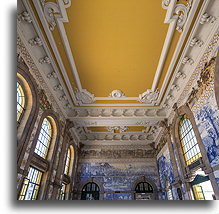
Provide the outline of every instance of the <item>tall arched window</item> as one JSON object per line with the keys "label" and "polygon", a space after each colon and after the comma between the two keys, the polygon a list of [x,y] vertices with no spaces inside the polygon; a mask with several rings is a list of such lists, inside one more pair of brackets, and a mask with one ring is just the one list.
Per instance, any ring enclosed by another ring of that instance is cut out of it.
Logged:
{"label": "tall arched window", "polygon": [[20,122],[25,109],[25,98],[26,100],[24,93],[24,91],[20,83],[18,81],[17,84],[17,123],[19,124]]}
{"label": "tall arched window", "polygon": [[74,158],[74,150],[72,145],[70,145],[69,149],[68,147],[65,163],[64,174],[64,178],[62,183],[62,187],[61,187],[59,200],[66,200],[64,199],[68,198],[68,194],[70,190],[70,184],[68,179],[64,179],[67,177],[67,178],[71,176],[72,175]]}
{"label": "tall arched window", "polygon": [[85,184],[83,188],[82,189],[81,200],[99,200],[99,191],[100,191],[99,187],[96,183],[92,182],[88,182],[90,183]]}
{"label": "tall arched window", "polygon": [[43,121],[40,132],[34,152],[43,158],[46,158],[49,149],[50,143],[52,139],[52,128],[51,123],[48,118],[45,118]]}
{"label": "tall arched window", "polygon": [[28,174],[25,178],[23,183],[18,200],[35,200],[37,199],[38,191],[39,193],[40,184],[42,176],[42,172],[32,167],[30,167],[28,173]]}
{"label": "tall arched window", "polygon": [[182,147],[184,159],[185,159],[186,165],[189,165],[195,161],[200,157],[201,157],[201,154],[196,137],[190,120],[186,114],[184,114],[180,119],[179,126],[179,130],[180,142]]}

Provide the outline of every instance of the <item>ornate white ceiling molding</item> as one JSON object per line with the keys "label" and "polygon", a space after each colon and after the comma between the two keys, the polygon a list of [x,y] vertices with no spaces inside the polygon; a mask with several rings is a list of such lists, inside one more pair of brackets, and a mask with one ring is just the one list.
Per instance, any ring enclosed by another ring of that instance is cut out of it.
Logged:
{"label": "ornate white ceiling molding", "polygon": [[152,89],[148,89],[147,91],[139,95],[139,100],[137,101],[144,103],[148,103],[155,104],[158,98],[159,94],[159,90],[157,88],[154,92]]}
{"label": "ornate white ceiling molding", "polygon": [[29,44],[31,44],[33,46],[42,46],[43,44],[40,38],[38,36],[34,38],[29,40]]}
{"label": "ornate white ceiling molding", "polygon": [[206,11],[202,16],[200,20],[200,24],[210,23],[214,23],[214,22],[216,19],[216,17],[209,15]]}
{"label": "ornate white ceiling molding", "polygon": [[23,59],[29,68],[30,72],[33,76],[37,82],[44,90],[46,94],[48,99],[52,105],[55,109],[55,110],[64,120],[65,116],[63,112],[56,101],[54,97],[50,91],[47,84],[42,77],[41,74],[33,61],[29,53],[25,47],[23,43],[20,38],[21,37],[17,37],[17,52]]}
{"label": "ornate white ceiling molding", "polygon": [[[76,97],[76,92],[73,92],[72,87],[65,72],[64,66],[57,48],[52,35],[50,31],[57,25],[64,44],[69,61],[71,65],[74,76],[79,90],[83,94],[84,92],[82,87],[74,60],[68,40],[64,27],[63,22],[68,22],[68,16],[67,18],[66,8],[70,7],[72,1],[67,1],[57,0],[57,3],[41,0],[43,1],[35,1],[33,2],[36,8],[37,12],[44,27],[46,33],[61,69],[67,85],[72,97],[72,99],[76,105],[87,106],[106,106],[109,104],[103,103],[92,103],[90,98],[88,102],[80,102]],[[178,5],[175,0],[173,1],[163,1],[163,5],[166,5],[167,13],[165,23],[170,23],[170,25],[165,42],[163,48],[158,66],[151,91],[156,91],[156,87],[167,55],[172,38],[174,30],[177,25],[181,27],[186,25],[186,21],[191,13],[191,18],[196,10],[197,3],[194,3],[194,7],[190,9],[192,0],[189,2],[187,6],[179,4]],[[153,103],[147,103],[142,99],[143,102],[139,103],[113,103],[110,105],[123,106],[145,106],[153,105]],[[125,97],[123,96],[118,99],[127,100],[131,100],[138,101],[140,97]],[[95,100],[109,100],[109,98],[116,100],[115,97],[95,97]],[[159,98],[156,103],[160,102],[164,92],[163,89],[159,94]],[[27,0],[22,0],[27,8],[31,8]],[[163,83],[162,88],[165,88],[168,82],[168,80]],[[166,75],[170,77],[170,72]],[[189,28],[190,23],[189,21],[188,26]],[[29,12],[33,12],[30,9]]]}
{"label": "ornate white ceiling molding", "polygon": [[94,95],[89,92],[85,89],[78,90],[77,88],[76,93],[76,98],[80,103],[84,104],[88,104],[92,103],[96,100]]}
{"label": "ornate white ceiling molding", "polygon": [[108,126],[107,129],[108,131],[114,133],[115,130],[120,131],[121,134],[121,132],[125,132],[129,129],[128,128],[127,126]]}
{"label": "ornate white ceiling molding", "polygon": [[18,22],[24,21],[28,23],[32,23],[32,20],[28,12],[26,11],[23,12],[19,14],[18,14],[17,18]]}

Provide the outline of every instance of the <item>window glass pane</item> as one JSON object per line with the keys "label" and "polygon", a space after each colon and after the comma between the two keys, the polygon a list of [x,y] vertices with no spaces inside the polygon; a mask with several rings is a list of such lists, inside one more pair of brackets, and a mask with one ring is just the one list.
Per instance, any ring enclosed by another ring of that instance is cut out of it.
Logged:
{"label": "window glass pane", "polygon": [[64,174],[68,175],[69,174],[69,170],[71,157],[71,151],[69,147],[67,154],[65,165],[65,167]]}
{"label": "window glass pane", "polygon": [[46,117],[43,121],[40,132],[37,142],[35,150],[35,153],[44,158],[46,158],[48,151],[50,143],[52,139],[52,129],[51,124],[47,118]]}
{"label": "window glass pane", "polygon": [[29,170],[27,177],[25,177],[22,188],[21,189],[20,194],[18,200],[36,200],[40,185],[41,178],[42,176],[42,172],[32,167],[30,167]]}
{"label": "window glass pane", "polygon": [[17,122],[19,123],[21,119],[21,117],[24,111],[25,102],[25,98],[23,89],[20,84],[21,83],[17,82]]}
{"label": "window glass pane", "polygon": [[191,164],[193,162],[198,159],[201,155],[197,140],[196,139],[192,126],[191,122],[187,116],[188,115],[183,115],[180,121],[179,128],[180,141],[182,146],[183,152],[184,157],[187,165]]}

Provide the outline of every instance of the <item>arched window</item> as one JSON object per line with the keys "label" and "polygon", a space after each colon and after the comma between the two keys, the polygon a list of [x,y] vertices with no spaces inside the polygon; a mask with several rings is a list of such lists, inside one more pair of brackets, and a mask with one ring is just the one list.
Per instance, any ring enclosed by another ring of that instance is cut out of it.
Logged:
{"label": "arched window", "polygon": [[136,193],[153,193],[153,189],[151,185],[147,182],[141,182],[137,184],[135,189]]}
{"label": "arched window", "polygon": [[64,174],[68,175],[69,173],[70,164],[71,158],[71,152],[70,147],[67,152],[67,155],[65,165]]}
{"label": "arched window", "polygon": [[28,174],[25,178],[23,183],[18,200],[35,200],[37,199],[38,191],[39,193],[40,184],[42,176],[42,172],[32,167],[30,167],[28,173]]}
{"label": "arched window", "polygon": [[82,189],[81,200],[99,200],[99,191],[100,191],[99,187],[96,183],[92,182],[88,182],[90,183],[85,184],[83,188]]}
{"label": "arched window", "polygon": [[180,142],[182,147],[184,159],[185,159],[186,165],[190,165],[192,163],[200,157],[201,157],[201,154],[196,137],[190,120],[186,114],[184,114],[180,119],[179,126],[179,130]]}
{"label": "arched window", "polygon": [[173,200],[173,196],[172,191],[169,180],[167,180],[166,183],[166,189],[167,199],[169,200]]}
{"label": "arched window", "polygon": [[20,122],[25,109],[25,98],[24,91],[20,83],[18,81],[17,84],[17,123],[19,124]]}
{"label": "arched window", "polygon": [[51,140],[52,140],[52,128],[51,123],[48,118],[45,118],[43,121],[40,132],[34,152],[43,158],[46,158],[49,148]]}

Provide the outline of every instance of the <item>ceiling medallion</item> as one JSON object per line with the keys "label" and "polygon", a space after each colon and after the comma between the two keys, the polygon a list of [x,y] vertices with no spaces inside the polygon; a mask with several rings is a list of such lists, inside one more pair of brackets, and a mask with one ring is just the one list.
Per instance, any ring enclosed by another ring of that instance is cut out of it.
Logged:
{"label": "ceiling medallion", "polygon": [[126,97],[125,96],[125,94],[120,90],[114,90],[110,93],[109,97],[116,98]]}
{"label": "ceiling medallion", "polygon": [[154,92],[152,89],[148,89],[147,91],[139,95],[139,97],[138,101],[142,103],[150,103],[154,104],[157,100],[159,95],[159,92],[157,88]]}

